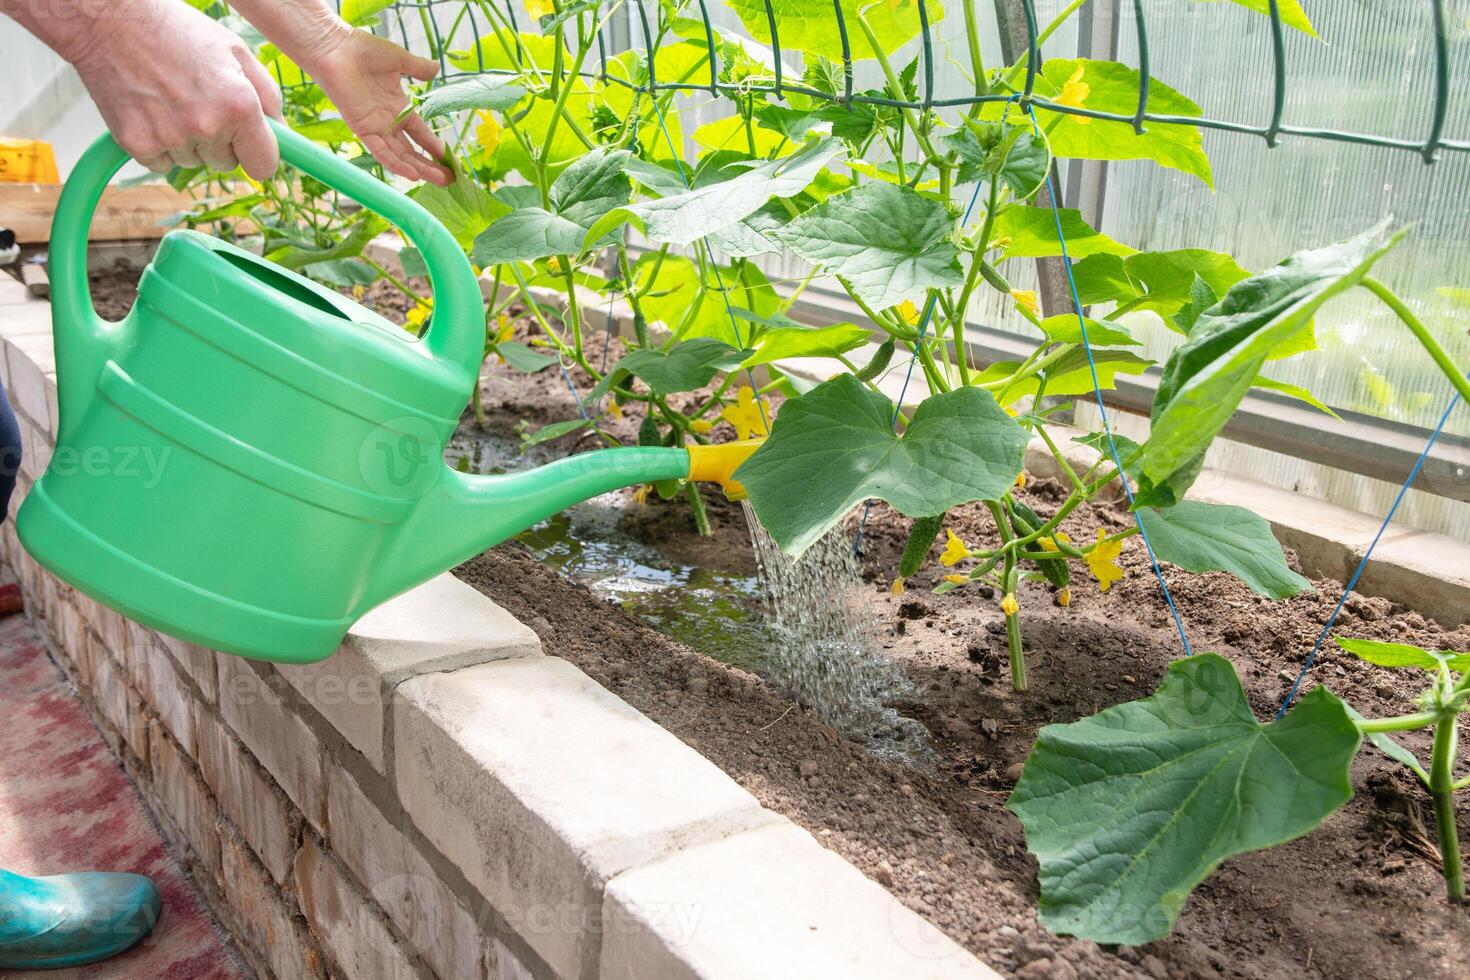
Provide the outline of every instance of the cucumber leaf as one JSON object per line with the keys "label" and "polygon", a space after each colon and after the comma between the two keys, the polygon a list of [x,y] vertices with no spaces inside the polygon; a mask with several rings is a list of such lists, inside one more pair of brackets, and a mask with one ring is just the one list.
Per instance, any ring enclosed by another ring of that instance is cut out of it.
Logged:
{"label": "cucumber leaf", "polygon": [[1167,509],[1142,508],[1136,513],[1157,558],[1191,572],[1224,571],[1236,576],[1256,593],[1276,599],[1282,599],[1311,589],[1310,582],[1288,568],[1281,546],[1274,536],[1267,521],[1245,508],[1185,500]]}
{"label": "cucumber leaf", "polygon": [[492,346],[492,351],[500,356],[511,369],[525,373],[535,373],[558,362],[555,356],[535,350],[523,342],[515,341],[504,341]]}
{"label": "cucumber leaf", "polygon": [[729,371],[739,367],[747,353],[714,338],[700,337],[679,343],[666,352],[653,348],[637,350],[622,357],[615,365],[610,375],[620,370],[642,379],[655,394],[662,395],[694,390],[704,386],[720,371]]}
{"label": "cucumber leaf", "polygon": [[880,497],[909,517],[936,515],[955,505],[979,499],[996,500],[1010,488],[1021,468],[1028,435],[984,390],[968,387],[929,397],[919,406],[902,437],[893,431],[894,404],[845,373],[784,404],[764,445],[739,468],[734,477],[745,485],[758,517],[785,552],[798,557],[859,502]]}
{"label": "cucumber leaf", "polygon": [[1341,648],[1370,663],[1390,668],[1405,667],[1415,667],[1435,673],[1441,664],[1461,673],[1470,669],[1470,653],[1458,653],[1454,651],[1430,651],[1412,645],[1355,638],[1337,638],[1336,642]]}
{"label": "cucumber leaf", "polygon": [[828,138],[812,142],[792,155],[735,171],[735,175],[713,183],[699,183],[692,189],[611,210],[591,225],[586,237],[589,246],[623,224],[631,223],[653,240],[678,245],[686,245],[705,235],[740,221],[762,207],[773,197],[787,197],[800,193],[844,146],[840,140]]}
{"label": "cucumber leaf", "polygon": [[631,184],[625,168],[631,154],[627,151],[599,148],[574,161],[554,181],[548,195],[552,207],[550,211],[535,206],[521,207],[504,216],[476,237],[471,253],[472,260],[482,267],[559,255],[577,255],[585,248],[610,243],[616,228],[601,239],[589,241],[588,228],[609,211],[627,203],[631,192]]}
{"label": "cucumber leaf", "polygon": [[1123,257],[1106,254],[1094,255],[1076,264],[1074,271],[1083,305],[1106,302],[1128,303],[1130,309],[1153,311],[1167,318],[1176,313],[1194,297],[1193,286],[1197,277],[1207,285],[1212,297],[1210,305],[1233,285],[1251,274],[1226,253],[1192,248],[1164,251],[1144,251]]}
{"label": "cucumber leaf", "polygon": [[1309,832],[1352,796],[1349,767],[1362,739],[1343,703],[1321,686],[1309,691],[1284,719],[1264,725],[1255,719],[1232,665],[1217,654],[1203,653],[1172,663],[1158,691],[1147,699],[1118,705],[1080,721],[1043,727],[1007,807],[1022,819],[1030,849],[1040,863],[1040,919],[1050,930],[1103,943],[1140,944],[1166,936],[1192,891],[1224,860],[1239,854],[1279,844]]}
{"label": "cucumber leaf", "polygon": [[921,302],[928,289],[957,286],[964,280],[952,234],[956,222],[945,205],[904,187],[873,181],[829,198],[791,222],[775,236],[801,257],[834,273],[862,300],[877,310],[908,301]]}
{"label": "cucumber leaf", "polygon": [[1151,410],[1151,433],[1144,450],[1142,504],[1167,504],[1181,498],[1202,463],[1205,450],[1225,424],[1272,355],[1282,346],[1299,342],[1302,331],[1325,301],[1358,283],[1378,259],[1399,241],[1404,232],[1389,234],[1387,220],[1353,239],[1319,248],[1301,251],[1262,273],[1235,283],[1220,301],[1199,316],[1185,342],[1169,354]]}
{"label": "cucumber leaf", "polygon": [[[1131,123],[1058,112],[1039,105],[1037,110],[1048,113],[1041,121],[1056,157],[1101,160],[1149,159],[1164,167],[1191,174],[1213,188],[1210,163],[1203,149],[1200,128],[1189,124],[1148,122],[1143,133],[1136,133]],[[1074,107],[1132,116],[1138,107],[1139,71],[1119,62],[1079,58],[1046,60],[1041,70],[1036,89],[1051,101]],[[1146,108],[1152,114],[1184,117],[1201,116],[1199,105],[1155,77],[1150,80]]]}
{"label": "cucumber leaf", "polygon": [[[1307,17],[1298,0],[1278,0],[1278,10],[1283,24],[1314,37],[1319,36]],[[1269,15],[1270,8],[1269,0],[1228,0],[1233,3],[1264,15]],[[1196,2],[1217,2],[1217,0],[1196,0]]]}
{"label": "cucumber leaf", "polygon": [[[1056,221],[1050,208],[1014,205],[1000,212],[994,222],[991,245],[1003,249],[1000,259],[1027,258],[1061,256],[1062,245],[1057,236]],[[1134,250],[1091,228],[1076,209],[1060,208],[1059,212],[1068,255],[1075,260],[1098,254],[1121,256],[1132,254]]]}
{"label": "cucumber leaf", "polygon": [[494,110],[501,111],[511,108],[527,94],[527,89],[513,80],[500,76],[478,75],[453,81],[433,89],[418,102],[417,111],[425,121],[455,112],[473,110]]}
{"label": "cucumber leaf", "polygon": [[[739,18],[751,37],[763,44],[771,45],[771,12],[779,25],[777,37],[782,52],[800,51],[823,56],[840,62],[843,57],[843,39],[831,0],[769,0],[769,7],[766,0],[729,0],[728,6]],[[867,20],[885,55],[891,54],[919,33],[921,25],[917,2],[870,3],[866,0],[838,0],[846,26],[850,55],[853,60],[864,60],[876,57],[857,27],[859,12]],[[927,0],[926,9],[931,27],[943,19],[944,11],[939,0]]]}
{"label": "cucumber leaf", "polygon": [[757,349],[743,364],[746,368],[788,358],[803,357],[831,357],[853,350],[866,344],[873,335],[868,328],[848,323],[841,323],[819,328],[796,326],[780,327],[770,330],[762,336]]}

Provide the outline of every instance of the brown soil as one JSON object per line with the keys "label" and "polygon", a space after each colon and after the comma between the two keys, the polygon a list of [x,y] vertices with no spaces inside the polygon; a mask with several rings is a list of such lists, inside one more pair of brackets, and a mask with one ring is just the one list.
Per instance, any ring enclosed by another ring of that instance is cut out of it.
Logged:
{"label": "brown soil", "polygon": [[[1141,548],[1130,542],[1122,561],[1128,576],[1105,595],[1089,580],[1075,582],[1071,608],[1058,608],[1045,587],[1025,582],[1020,595],[1032,690],[1020,695],[1009,688],[1002,616],[995,597],[974,586],[937,597],[929,593],[941,570],[932,562],[896,597],[888,589],[909,522],[880,504],[865,527],[864,569],[885,646],[917,685],[913,701],[899,707],[930,731],[938,763],[926,772],[874,758],[755,676],[721,664],[677,643],[535,561],[526,548],[511,541],[455,570],[534,629],[552,652],[563,656],[713,761],[768,806],[787,815],[1005,975],[1029,978],[1204,977],[1446,978],[1463,976],[1470,951],[1470,909],[1447,906],[1438,874],[1427,795],[1403,769],[1366,749],[1354,764],[1355,798],[1314,832],[1288,845],[1230,860],[1194,892],[1170,938],[1140,948],[1110,947],[1050,935],[1036,922],[1037,880],[1019,822],[1003,806],[1039,728],[1150,693],[1182,647]],[[1263,600],[1223,573],[1194,576],[1166,567],[1165,574],[1196,650],[1216,650],[1234,662],[1260,718],[1273,714],[1341,590],[1339,582],[1319,581],[1315,592],[1281,602]],[[712,538],[699,538],[683,502],[634,504],[630,495],[623,529],[680,560],[747,574],[754,566],[740,507],[711,501]],[[575,410],[559,371],[520,376],[493,364],[480,389],[492,431],[513,436],[520,418],[537,425],[572,417]],[[1366,665],[1328,644],[1312,676],[1369,716],[1409,711],[1417,677]],[[1353,596],[1334,632],[1438,647],[1470,650],[1470,626],[1450,632],[1387,600]],[[1104,505],[1080,509],[1064,526],[1075,540],[1088,540],[1098,526],[1125,527],[1126,512]],[[988,541],[988,516],[977,506],[953,511],[949,524],[970,543]],[[1022,495],[1040,514],[1050,514],[1064,496],[1061,486],[1039,480]],[[375,289],[369,297],[384,313],[399,305]],[[636,417],[613,424],[628,439],[636,433]],[[592,447],[593,440],[567,439],[563,451]],[[1427,757],[1427,739],[1415,735],[1405,740]],[[591,381],[573,371],[573,382],[585,393]]]}

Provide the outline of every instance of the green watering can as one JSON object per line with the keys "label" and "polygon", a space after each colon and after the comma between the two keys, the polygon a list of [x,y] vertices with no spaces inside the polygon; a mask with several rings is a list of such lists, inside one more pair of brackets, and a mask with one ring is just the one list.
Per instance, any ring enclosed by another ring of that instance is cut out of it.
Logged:
{"label": "green watering can", "polygon": [[734,491],[729,475],[755,447],[615,448],[576,455],[527,472],[498,476],[465,475],[446,466],[442,452],[478,379],[485,342],[485,314],[477,277],[452,235],[415,202],[279,124],[274,125],[284,160],[394,222],[419,249],[429,270],[436,309],[422,340],[331,290],[218,239],[185,229],[168,232],[142,278],[135,307],[121,323],[100,320],[90,298],[86,268],[88,227],[104,187],[128,157],[108,134],[90,146],[65,185],[52,225],[51,276],[60,414],[57,446],[48,470],[29,492],[17,518],[19,538],[35,559],[79,591],[143,623],[202,646],[254,658],[298,664],[326,658],[364,612],[570,505],[620,487],[668,478],[714,479]]}

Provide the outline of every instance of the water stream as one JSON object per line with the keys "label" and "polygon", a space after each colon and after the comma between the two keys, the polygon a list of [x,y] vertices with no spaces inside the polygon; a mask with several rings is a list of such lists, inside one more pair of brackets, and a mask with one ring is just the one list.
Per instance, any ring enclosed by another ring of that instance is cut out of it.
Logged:
{"label": "water stream", "polygon": [[[839,528],[821,540],[797,562],[782,553],[747,505],[745,509],[759,574],[692,565],[622,531],[618,524],[628,504],[629,492],[617,491],[574,506],[522,533],[517,539],[543,562],[678,641],[724,663],[751,671],[816,711],[834,729],[865,744],[877,755],[917,762],[926,755],[922,725],[899,715],[891,704],[909,694],[911,685],[882,650],[849,539]],[[525,453],[513,440],[465,428],[456,433],[445,453],[449,462],[483,474],[507,472],[545,463],[558,454],[542,446]]]}

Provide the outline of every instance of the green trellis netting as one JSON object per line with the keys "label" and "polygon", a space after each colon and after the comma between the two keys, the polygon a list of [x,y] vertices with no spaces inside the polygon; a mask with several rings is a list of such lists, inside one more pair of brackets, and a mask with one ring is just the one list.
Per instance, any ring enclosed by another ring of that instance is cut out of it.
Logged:
{"label": "green trellis netting", "polygon": [[[1148,123],[1176,123],[1257,136],[1275,147],[1284,135],[1415,151],[1430,163],[1443,151],[1470,152],[1470,140],[1446,134],[1453,91],[1446,0],[1423,0],[1423,37],[1432,44],[1433,86],[1419,96],[1428,104],[1428,125],[1421,140],[1328,127],[1294,124],[1284,121],[1290,83],[1286,41],[1287,17],[1305,18],[1296,0],[1236,0],[1268,17],[1271,80],[1269,100],[1262,106],[1263,121],[1254,122],[1152,112],[1147,109],[1153,79],[1150,62],[1150,20],[1144,0],[1123,1],[1120,15],[1126,18],[1130,6],[1139,81],[1136,110],[1125,114],[1063,104],[1036,94],[1040,45],[1046,41],[1033,0],[1014,0],[998,6],[998,14],[1017,16],[1025,42],[1024,73],[1015,87],[988,92],[983,71],[974,70],[980,58],[978,43],[969,46],[967,71],[978,80],[968,95],[947,91],[936,80],[941,57],[927,0],[897,0],[884,5],[916,13],[919,47],[918,100],[904,101],[855,91],[854,60],[862,60],[865,40],[850,19],[850,11],[870,5],[831,0],[830,24],[836,33],[832,59],[842,67],[842,92],[823,91],[787,76],[782,57],[781,22],[796,13],[807,24],[824,0],[785,3],[781,0],[739,0],[738,6],[754,40],[769,47],[772,55],[769,81],[722,82],[716,29],[710,16],[718,0],[693,0],[682,13],[701,16],[711,57],[699,82],[659,79],[650,63],[647,81],[639,84],[598,69],[578,72],[582,77],[650,92],[681,92],[794,94],[845,104],[921,109],[959,107],[1016,99],[1057,112],[1128,123],[1142,133]],[[467,71],[447,57],[461,28],[475,39],[503,25],[516,32],[540,29],[517,0],[403,0],[386,6],[371,0],[341,3],[344,15],[441,62],[440,83],[475,74],[508,74],[485,65],[482,51]],[[653,47],[656,18],[643,0],[630,0],[629,17],[645,48]],[[611,18],[604,18],[596,36],[600,64],[607,65],[608,55],[624,48],[609,37]],[[560,19],[595,8],[612,9],[622,4],[575,0],[561,6]],[[978,0],[960,0],[958,15],[974,21]],[[1068,7],[1081,7],[1086,0],[1074,0]]]}

